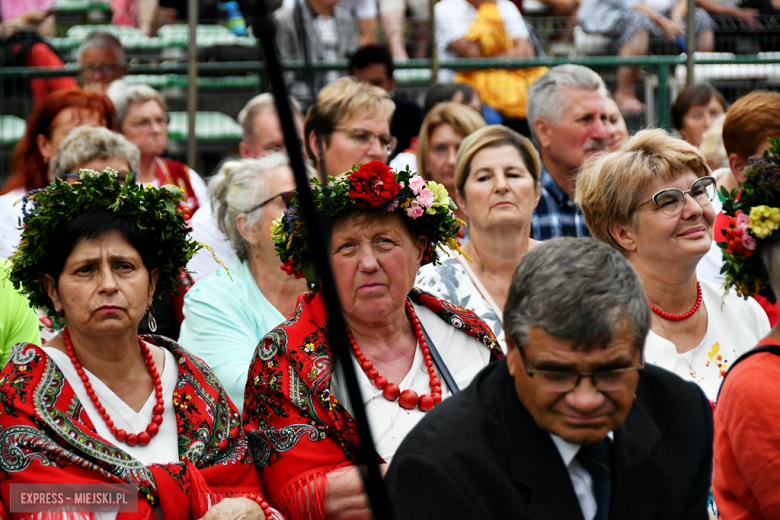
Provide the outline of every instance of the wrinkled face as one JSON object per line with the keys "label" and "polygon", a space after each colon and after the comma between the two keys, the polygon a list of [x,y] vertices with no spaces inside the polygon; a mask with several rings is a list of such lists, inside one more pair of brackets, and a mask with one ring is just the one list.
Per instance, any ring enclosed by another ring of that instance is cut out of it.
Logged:
{"label": "wrinkled face", "polygon": [[393,213],[374,218],[359,214],[354,214],[338,220],[334,223],[331,247],[331,260],[340,301],[346,316],[353,321],[372,322],[383,320],[404,309],[404,305],[408,292],[412,289],[426,243],[425,239],[415,240],[405,225],[401,214]]}
{"label": "wrinkled face", "polygon": [[628,135],[628,131],[626,123],[614,100],[608,97],[605,101],[605,116],[606,114],[605,125],[607,134],[608,147],[614,149],[619,147],[621,143]]}
{"label": "wrinkled face", "polygon": [[94,127],[106,127],[106,121],[97,113],[93,111],[84,109],[80,109],[65,108],[53,119],[50,128],[50,137],[48,138],[42,135],[37,136],[37,142],[39,150],[44,158],[51,159],[55,154],[60,144],[72,130],[79,126],[86,125]]}
{"label": "wrinkled face", "polygon": [[[363,164],[376,160],[386,163],[388,158],[388,152],[377,137],[370,144],[367,139],[361,138],[370,134],[390,136],[389,121],[381,118],[364,116],[336,124],[336,130],[326,139],[322,140],[327,175],[339,176],[350,171],[355,164]],[[313,131],[309,136],[311,149],[318,155],[316,139]],[[319,169],[318,160],[316,165]]]}
{"label": "wrinkled face", "polygon": [[515,147],[510,145],[485,148],[477,152],[472,158],[469,176],[464,185],[465,199],[459,196],[457,200],[459,206],[468,216],[470,226],[483,229],[498,225],[508,224],[520,226],[529,224],[540,195],[533,177],[526,167],[521,155]]}
{"label": "wrinkled face", "polygon": [[117,171],[119,180],[124,179],[130,171],[130,166],[128,162],[125,158],[116,156],[110,157],[101,157],[95,158],[71,170],[66,176],[66,181],[70,184],[78,183],[78,172],[82,169],[88,169],[101,172],[107,168],[111,168]]}
{"label": "wrinkled face", "polygon": [[380,63],[374,63],[362,69],[357,68],[353,70],[353,76],[361,80],[365,81],[374,86],[381,88],[386,91],[392,90],[395,87],[393,78],[388,76],[386,64]]}
{"label": "wrinkled face", "polygon": [[[239,146],[239,151],[242,157],[247,158],[258,158],[271,153],[286,150],[286,145],[280,123],[277,115],[274,109],[269,108],[264,110],[257,114],[253,130],[250,135],[246,135],[244,140]],[[299,120],[297,117],[295,121],[299,139],[302,135],[302,128]]]}
{"label": "wrinkled face", "polygon": [[[575,389],[567,393],[556,393],[543,390],[539,375],[532,377],[528,374],[517,346],[511,345],[506,358],[510,373],[514,378],[518,396],[539,427],[572,443],[589,444],[604,439],[609,431],[614,431],[624,422],[636,397],[635,393],[639,378],[639,372],[628,372],[618,390],[606,392],[597,390],[593,385],[591,378],[582,377]],[[625,326],[606,346],[588,351],[574,348],[574,340],[563,340],[549,334],[539,327],[533,327],[528,336],[528,343],[522,351],[531,370],[567,371],[588,374],[598,371],[640,366],[642,353],[634,344],[633,329]]]}
{"label": "wrinkled face", "polygon": [[683,127],[680,131],[680,136],[694,146],[698,147],[702,144],[703,135],[715,120],[725,113],[724,109],[717,98],[714,95],[707,104],[690,108],[687,113],[683,116]]}
{"label": "wrinkled face", "polygon": [[584,90],[564,87],[563,92],[565,98],[568,102],[568,106],[557,123],[553,124],[542,119],[542,129],[537,125],[537,134],[543,153],[553,162],[572,172],[583,165],[586,159],[608,144],[608,134],[605,125],[606,120],[604,98],[598,90]]}
{"label": "wrinkled face", "polygon": [[123,135],[140,149],[142,157],[156,157],[162,154],[168,143],[168,117],[166,113],[157,101],[152,100],[145,102],[131,103],[129,107],[121,129]]}
{"label": "wrinkled face", "polygon": [[[713,225],[715,218],[715,211],[712,203],[702,206],[686,194],[682,211],[676,216],[666,215],[654,202],[636,210],[638,219],[635,231],[627,233],[635,245],[635,253],[651,262],[658,261],[662,263],[673,259],[688,260],[701,257],[709,251],[713,237]],[[665,188],[677,188],[683,191],[689,191],[691,184],[699,178],[689,169],[672,182],[658,180],[645,191],[642,202],[652,199],[654,194]]]}
{"label": "wrinkled face", "polygon": [[105,93],[108,87],[113,81],[122,77],[126,74],[126,66],[122,65],[116,57],[113,49],[92,47],[83,52],[81,60],[81,80],[85,90]]}
{"label": "wrinkled face", "polygon": [[47,275],[44,283],[56,311],[63,311],[68,328],[80,330],[84,334],[104,334],[108,335],[125,333],[129,330],[135,330],[147,307],[151,304],[157,277],[157,269],[149,274],[138,252],[122,235],[118,230],[112,230],[92,240],[83,239],[78,242],[66,262],[55,288],[53,277]]}
{"label": "wrinkled face", "polygon": [[458,150],[461,143],[465,138],[455,131],[451,125],[447,124],[442,124],[435,127],[431,133],[427,151],[427,169],[430,179],[445,186],[450,194],[454,194],[455,174],[455,167]]}

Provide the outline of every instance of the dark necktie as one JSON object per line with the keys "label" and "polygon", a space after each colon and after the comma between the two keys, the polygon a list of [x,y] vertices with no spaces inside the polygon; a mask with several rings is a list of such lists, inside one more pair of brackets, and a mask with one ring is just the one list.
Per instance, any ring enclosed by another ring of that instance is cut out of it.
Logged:
{"label": "dark necktie", "polygon": [[576,458],[585,468],[590,474],[593,480],[594,486],[594,491],[597,507],[597,511],[594,520],[607,520],[609,513],[609,508],[611,492],[611,440],[607,438],[597,443],[581,446]]}

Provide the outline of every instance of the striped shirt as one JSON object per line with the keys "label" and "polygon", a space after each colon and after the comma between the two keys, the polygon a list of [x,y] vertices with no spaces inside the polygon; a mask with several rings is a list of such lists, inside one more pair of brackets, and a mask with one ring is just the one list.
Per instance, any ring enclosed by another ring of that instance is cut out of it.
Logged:
{"label": "striped shirt", "polygon": [[533,215],[531,239],[544,240],[556,237],[568,236],[575,237],[589,237],[591,234],[585,223],[584,215],[569,195],[558,186],[544,165],[542,165],[541,180],[541,197]]}

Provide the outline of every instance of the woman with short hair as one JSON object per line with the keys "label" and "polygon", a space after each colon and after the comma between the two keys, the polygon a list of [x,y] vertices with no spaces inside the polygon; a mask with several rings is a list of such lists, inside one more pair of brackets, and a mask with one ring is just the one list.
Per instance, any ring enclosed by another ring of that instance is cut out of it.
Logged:
{"label": "woman with short hair", "polygon": [[692,85],[684,88],[680,91],[671,109],[671,116],[673,125],[680,134],[681,138],[696,147],[701,147],[704,133],[714,121],[727,112],[729,105],[723,95],[716,89],[709,85]]}
{"label": "woman with short hair", "polygon": [[137,146],[141,152],[140,165],[135,177],[137,182],[157,186],[168,184],[176,185],[184,194],[182,203],[188,206],[190,213],[194,214],[207,200],[207,188],[201,177],[187,165],[162,156],[168,145],[168,129],[169,119],[167,105],[159,92],[145,85],[119,86],[108,91],[116,107],[116,128],[126,139]]}
{"label": "woman with short hair", "polygon": [[491,326],[502,348],[506,351],[505,334],[503,328],[503,311],[512,277],[523,256],[536,242],[530,238],[532,215],[540,196],[540,163],[531,141],[505,126],[493,125],[478,130],[463,140],[459,151],[455,173],[455,202],[469,220],[469,241],[462,246],[464,254],[444,259],[440,265],[426,265],[419,270],[416,281],[417,286],[443,299],[473,311]]}
{"label": "woman with short hair", "polygon": [[111,168],[117,172],[119,179],[123,180],[128,174],[139,171],[140,152],[136,146],[125,139],[122,135],[105,128],[86,126],[82,126],[73,130],[63,141],[51,162],[53,177],[66,180],[70,183],[76,182],[79,177],[79,170],[84,169],[99,171]]}
{"label": "woman with short hair", "polygon": [[643,130],[627,141],[616,151],[595,156],[586,163],[578,177],[575,200],[581,207],[593,236],[624,253],[640,274],[653,314],[653,322],[644,349],[646,361],[661,366],[700,386],[713,404],[725,371],[738,356],[752,347],[769,329],[768,317],[754,300],[743,300],[732,293],[724,295],[717,285],[697,278],[696,269],[698,262],[710,249],[713,237],[715,182],[701,152],[686,142],[671,137],[662,130]]}
{"label": "woman with short hair", "polygon": [[260,159],[229,160],[223,163],[208,183],[219,230],[228,237],[237,257],[226,269],[218,269],[194,284],[184,299],[184,317],[179,338],[180,343],[209,364],[215,372],[238,409],[242,409],[247,374],[254,350],[262,337],[277,325],[293,314],[298,296],[307,290],[305,281],[289,276],[280,269],[273,241],[269,231],[274,220],[282,216],[289,203],[295,184],[287,155],[275,152]]}

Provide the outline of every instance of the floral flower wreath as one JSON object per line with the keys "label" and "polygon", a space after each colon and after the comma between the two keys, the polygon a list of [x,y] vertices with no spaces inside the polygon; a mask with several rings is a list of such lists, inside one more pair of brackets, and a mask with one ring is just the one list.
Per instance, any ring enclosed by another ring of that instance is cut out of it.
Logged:
{"label": "floral flower wreath", "polygon": [[732,218],[727,229],[723,231],[726,240],[717,243],[723,250],[724,264],[721,271],[725,276],[724,286],[728,289],[733,285],[739,295],[745,297],[759,295],[765,297],[772,303],[777,301],[769,285],[769,278],[761,257],[761,249],[780,226],[780,139],[769,139],[772,146],[762,157],[755,156],[750,159],[750,165],[744,170],[745,180],[740,190],[736,188],[729,193],[723,186],[719,195],[723,203],[724,213]]}
{"label": "floral flower wreath", "polygon": [[[436,182],[426,181],[418,174],[408,169],[394,173],[392,169],[380,161],[373,161],[359,166],[354,166],[351,172],[339,178],[328,176],[330,184],[324,185],[313,179],[312,193],[317,211],[328,214],[332,218],[365,209],[374,209],[386,214],[397,210],[407,216],[418,236],[424,236],[429,240],[421,263],[439,263],[437,248],[444,246],[462,253],[455,239],[460,226],[465,223],[452,213],[456,208],[444,187]],[[282,217],[274,221],[271,231],[277,254],[282,261],[281,268],[289,274],[305,278],[316,292],[319,288],[319,277],[315,265],[308,236],[309,230],[303,218],[296,191],[289,208]]]}
{"label": "floral flower wreath", "polygon": [[[154,296],[166,291],[176,291],[187,263],[202,246],[188,237],[189,208],[179,205],[183,192],[178,188],[169,184],[158,188],[136,184],[130,175],[121,184],[115,170],[108,168],[104,171],[80,170],[80,182],[70,185],[59,178],[45,188],[28,193],[22,201],[23,220],[21,241],[17,249],[9,258],[12,264],[8,277],[15,287],[27,295],[32,305],[42,308],[51,318],[56,316],[42,282],[45,274],[45,259],[55,232],[60,224],[71,220],[90,208],[101,207],[128,217],[160,247],[154,252],[153,263],[160,270]],[[34,207],[28,212],[27,207],[31,201]]]}

